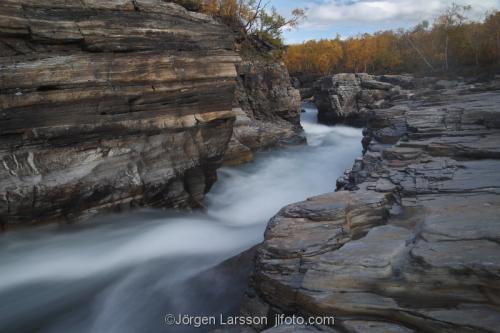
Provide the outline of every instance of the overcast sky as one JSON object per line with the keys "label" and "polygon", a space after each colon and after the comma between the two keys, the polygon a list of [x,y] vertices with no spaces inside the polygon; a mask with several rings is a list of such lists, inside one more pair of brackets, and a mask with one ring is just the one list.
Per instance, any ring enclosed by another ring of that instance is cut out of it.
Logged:
{"label": "overcast sky", "polygon": [[271,0],[271,4],[278,8],[281,14],[288,16],[292,8],[300,7],[307,9],[307,20],[297,29],[285,33],[286,43],[299,43],[309,39],[334,38],[338,32],[343,38],[363,33],[389,29],[408,28],[424,20],[428,20],[432,22],[439,13],[453,2],[472,5],[473,9],[470,13],[470,17],[481,18],[486,10],[500,9],[500,0],[408,0]]}

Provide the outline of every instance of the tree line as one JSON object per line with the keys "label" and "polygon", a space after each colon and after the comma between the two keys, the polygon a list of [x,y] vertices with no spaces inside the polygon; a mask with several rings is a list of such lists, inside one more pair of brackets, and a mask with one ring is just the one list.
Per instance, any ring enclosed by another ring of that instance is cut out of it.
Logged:
{"label": "tree line", "polygon": [[471,21],[466,16],[472,7],[453,4],[448,8],[431,24],[425,21],[408,30],[393,30],[361,35],[343,40],[338,36],[333,39],[312,40],[287,47],[284,60],[291,74],[306,73],[316,75],[323,75],[344,72],[366,72],[375,74],[396,73],[448,74],[475,75],[486,73],[500,72],[500,11],[487,12],[483,21]]}

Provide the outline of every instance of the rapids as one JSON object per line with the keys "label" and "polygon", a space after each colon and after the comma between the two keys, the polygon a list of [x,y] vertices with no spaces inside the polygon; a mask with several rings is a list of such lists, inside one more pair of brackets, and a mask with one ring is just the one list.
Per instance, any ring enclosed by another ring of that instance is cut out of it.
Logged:
{"label": "rapids", "polygon": [[191,327],[167,327],[163,321],[166,313],[205,314],[233,313],[238,305],[241,290],[245,288],[245,277],[231,278],[232,273],[209,270],[215,266],[260,242],[268,220],[285,205],[316,195],[334,190],[336,180],[361,152],[361,130],[342,126],[329,127],[316,123],[316,110],[312,106],[304,105],[305,112],[301,114],[301,122],[307,137],[308,145],[259,153],[254,162],[242,166],[220,169],[218,181],[206,198],[207,213],[174,213],[162,211],[146,210],[125,214],[100,216],[83,223],[37,227],[0,234],[0,332],[100,332],[113,333],[142,332],[188,332],[197,330]]}

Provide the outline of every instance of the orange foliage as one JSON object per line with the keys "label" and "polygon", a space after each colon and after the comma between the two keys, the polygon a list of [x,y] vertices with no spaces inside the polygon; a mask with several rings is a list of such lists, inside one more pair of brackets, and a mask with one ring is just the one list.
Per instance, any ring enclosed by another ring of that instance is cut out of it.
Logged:
{"label": "orange foliage", "polygon": [[341,42],[338,38],[334,40],[309,41],[300,45],[293,45],[288,48],[285,60],[288,67],[296,69],[297,71],[317,73],[318,74],[325,74],[333,70],[338,67],[343,56],[343,51]]}
{"label": "orange foliage", "polygon": [[301,44],[289,46],[285,57],[285,61],[291,74],[305,72],[321,75],[342,72],[367,72],[376,74],[406,72],[435,72],[439,71],[472,73],[476,74],[481,71],[486,72],[500,68],[500,11],[494,11],[488,14],[483,22],[476,22],[468,21],[465,15],[469,7],[454,6],[449,8],[443,15],[438,18],[431,28],[426,21],[407,31],[385,31],[372,34],[366,34],[342,40],[338,38],[330,40],[310,41]]}

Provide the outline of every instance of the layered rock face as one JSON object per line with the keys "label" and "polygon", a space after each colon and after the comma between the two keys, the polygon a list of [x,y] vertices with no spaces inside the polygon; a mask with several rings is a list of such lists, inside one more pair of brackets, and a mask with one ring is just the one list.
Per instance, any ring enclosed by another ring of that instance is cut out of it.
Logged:
{"label": "layered rock face", "polygon": [[417,80],[411,76],[403,75],[389,75],[375,76],[362,73],[360,74],[344,73],[325,77],[315,82],[313,87],[314,95],[314,102],[318,108],[318,119],[320,123],[330,124],[343,123],[355,126],[365,126],[371,109],[376,109],[389,107],[393,101],[405,97],[407,93],[405,90],[413,88],[417,85],[421,85],[423,80]]}
{"label": "layered rock face", "polygon": [[258,251],[252,289],[249,293],[243,312],[252,314],[295,313],[306,315],[335,315],[337,320],[334,327],[315,329],[330,332],[499,332],[500,323],[500,91],[498,83],[480,86],[457,85],[454,89],[426,89],[413,91],[411,100],[396,102],[392,108],[373,110],[364,142],[366,153],[340,183],[341,191],[325,194],[283,208],[270,222],[265,234],[265,241]]}
{"label": "layered rock face", "polygon": [[235,111],[237,116],[233,135],[224,159],[226,164],[238,164],[252,160],[255,152],[261,150],[282,145],[300,144],[306,142],[300,123],[300,95],[298,90],[292,87],[287,69],[281,62],[268,60],[246,60],[237,65],[238,78],[235,99]]}
{"label": "layered rock face", "polygon": [[236,75],[235,64],[241,60],[232,50],[234,37],[227,28],[204,15],[189,12],[176,5],[159,0],[57,1],[18,1],[3,1],[0,10],[0,219],[3,224],[11,224],[71,219],[78,215],[104,209],[137,206],[189,207],[197,205],[216,178],[215,170],[221,162],[232,132],[234,117],[232,109]]}

